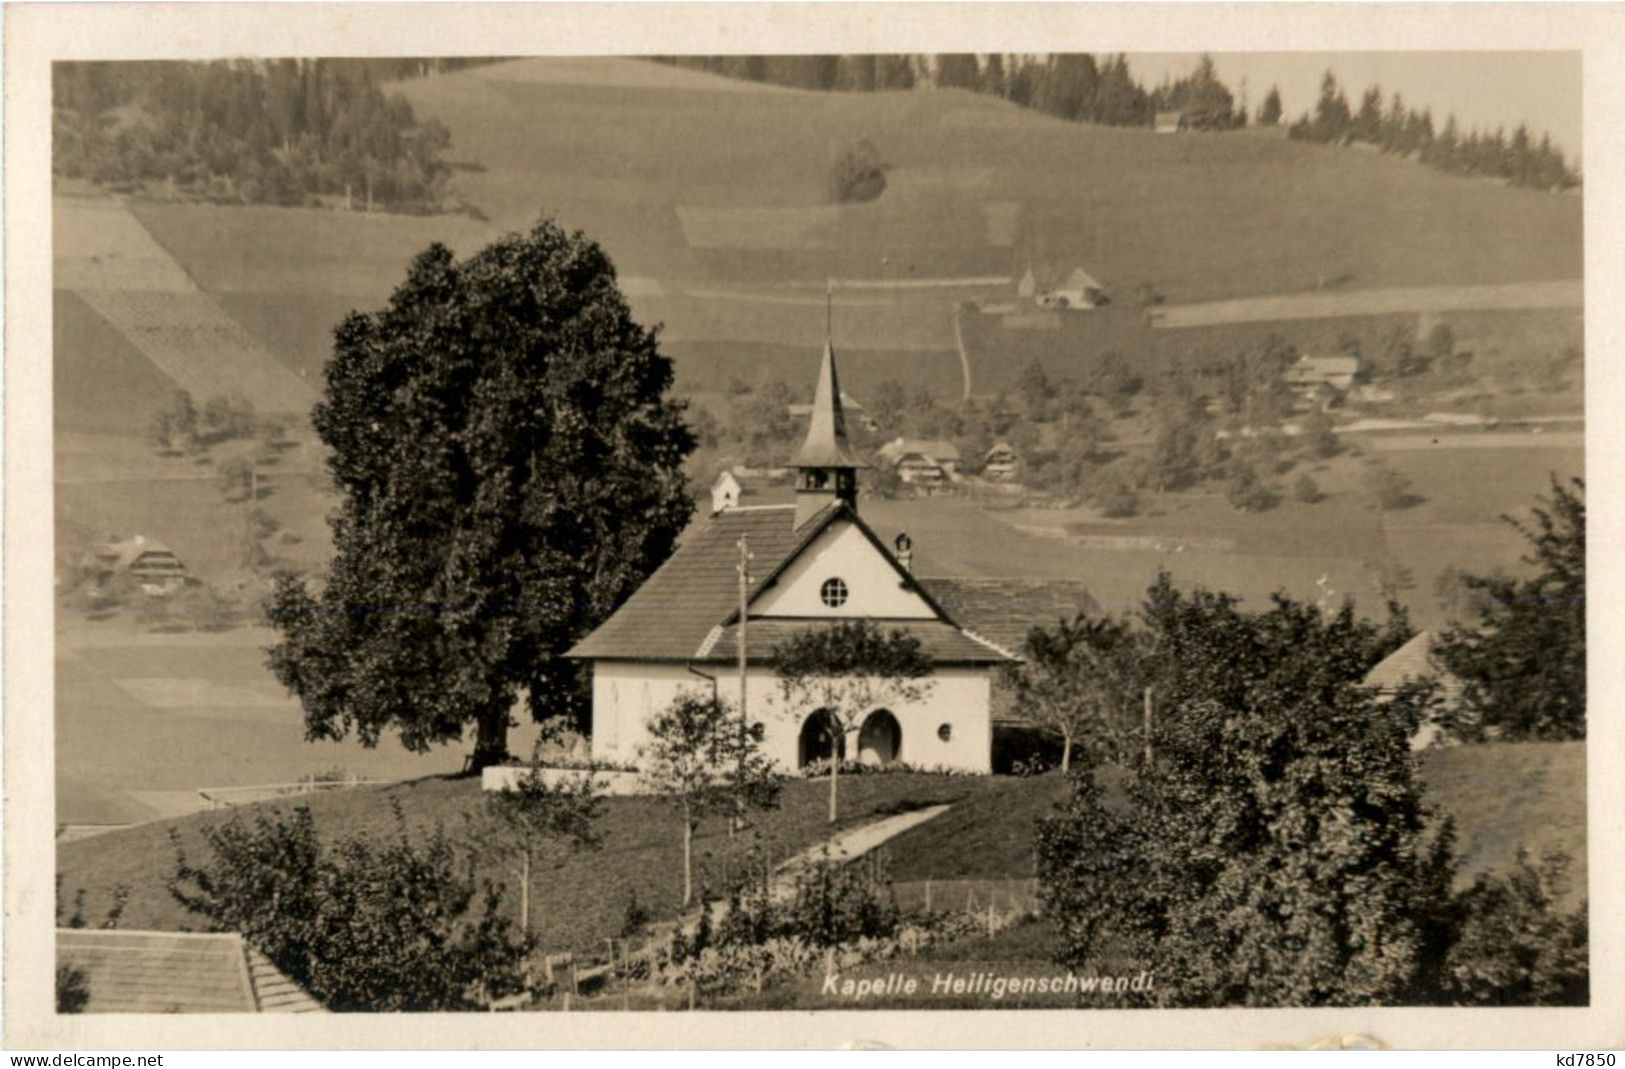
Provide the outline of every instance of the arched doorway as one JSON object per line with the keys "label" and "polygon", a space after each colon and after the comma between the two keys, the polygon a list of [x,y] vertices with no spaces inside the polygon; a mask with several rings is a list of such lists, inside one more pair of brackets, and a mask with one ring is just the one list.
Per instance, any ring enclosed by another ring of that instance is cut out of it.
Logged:
{"label": "arched doorway", "polygon": [[798,766],[803,767],[816,762],[829,760],[832,750],[832,744],[843,760],[846,755],[845,739],[837,720],[828,710],[820,709],[809,715],[802,724],[798,744]]}
{"label": "arched doorway", "polygon": [[858,736],[858,760],[864,764],[885,767],[898,760],[901,748],[901,730],[899,722],[891,712],[885,709],[878,709],[871,713],[863,723]]}

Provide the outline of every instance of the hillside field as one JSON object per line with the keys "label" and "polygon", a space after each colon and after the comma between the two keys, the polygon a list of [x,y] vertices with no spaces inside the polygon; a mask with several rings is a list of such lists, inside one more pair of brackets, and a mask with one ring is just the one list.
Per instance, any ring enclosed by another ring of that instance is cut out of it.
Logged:
{"label": "hillside field", "polygon": [[[1042,274],[1082,265],[1107,285],[1124,317],[1138,285],[1151,283],[1171,304],[1305,292],[1333,278],[1345,289],[1567,281],[1580,276],[1580,199],[1453,179],[1399,159],[1261,137],[1176,135],[1063,123],[978,94],[951,90],[868,94],[810,93],[735,82],[686,70],[677,78],[637,60],[515,60],[396,84],[419,114],[445,123],[452,133],[453,193],[486,219],[128,201],[134,216],[210,298],[295,373],[317,374],[342,315],[383,303],[415,253],[437,240],[464,254],[546,212],[600,240],[616,262],[637,315],[663,328],[683,382],[701,384],[735,372],[754,346],[777,372],[780,352],[812,358],[823,339],[823,283],[836,278],[835,335],[855,389],[895,376],[952,397],[964,386],[942,357],[954,350],[954,307],[960,299],[1009,298],[1014,278],[1031,264]],[[873,204],[831,206],[823,185],[834,158],[866,138],[890,167],[888,191]],[[971,345],[973,390],[996,389],[1022,364],[1020,331],[1003,331],[996,345]],[[1070,325],[1052,345],[1082,329],[1072,347],[1135,346],[1144,334]],[[913,286],[952,280],[958,288],[845,289],[854,282]]]}
{"label": "hillside field", "polygon": [[[678,916],[681,894],[681,821],[668,800],[653,798],[606,798],[598,828],[604,840],[599,850],[548,857],[535,869],[531,918],[546,949],[602,950],[605,937],[617,936],[632,894],[657,922]],[[124,882],[131,892],[122,927],[170,930],[201,926],[168,895],[164,882],[174,870],[175,855],[168,836],[174,827],[194,864],[208,857],[199,829],[238,815],[247,820],[266,807],[287,809],[292,803],[263,803],[227,813],[205,814],[114,831],[58,846],[58,866],[66,895],[87,891],[87,915],[95,919],[108,907],[115,886]],[[484,803],[477,779],[432,777],[386,788],[362,788],[309,796],[308,803],[321,835],[328,840],[361,833],[376,838],[393,834],[392,800],[400,802],[410,827],[421,832],[440,824],[458,840],[470,836],[469,819]],[[744,864],[754,844],[781,860],[827,837],[827,787],[820,781],[794,780],[787,783],[780,807],[754,818],[756,833],[730,838],[724,820],[709,820],[695,840],[695,863],[698,885],[718,887]],[[841,783],[841,827],[924,806],[974,797],[997,782],[989,778],[899,774],[852,776]],[[517,910],[516,865],[498,851],[480,856],[481,873],[506,883],[509,907]]]}
{"label": "hillside field", "polygon": [[[1572,902],[1586,897],[1587,859],[1585,743],[1499,743],[1426,750],[1420,757],[1420,773],[1436,818],[1448,817],[1456,824],[1459,884],[1464,885],[1482,873],[1505,870],[1523,847],[1536,859],[1547,850],[1560,850],[1571,858]],[[893,878],[900,881],[978,879],[1022,880],[1034,877],[1033,834],[1035,821],[1050,815],[1067,796],[1068,784],[1058,773],[1023,779],[998,779],[995,787],[957,804],[941,816],[902,833],[886,846]]]}

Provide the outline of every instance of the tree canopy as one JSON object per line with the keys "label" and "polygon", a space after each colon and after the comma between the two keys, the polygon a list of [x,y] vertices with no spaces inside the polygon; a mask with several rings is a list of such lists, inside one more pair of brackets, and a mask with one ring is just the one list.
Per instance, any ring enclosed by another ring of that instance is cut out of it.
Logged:
{"label": "tree canopy", "polygon": [[301,701],[310,738],[342,738],[353,730],[369,746],[392,727],[410,750],[458,740],[469,723],[478,724],[477,763],[503,755],[511,710],[522,693],[536,719],[583,712],[586,699],[579,665],[562,655],[603,619],[668,556],[692,506],[682,466],[693,445],[680,405],[667,397],[673,372],[653,333],[633,321],[608,258],[594,242],[544,219],[526,234],[511,234],[460,263],[438,243],[417,257],[385,309],[351,315],[338,327],[323,398],[312,414],[341,503],[331,522],[336,552],[323,582],[279,576],[267,611],[282,640],[268,651],[271,670]]}
{"label": "tree canopy", "polygon": [[1470,597],[1472,618],[1452,625],[1433,650],[1440,663],[1464,682],[1464,702],[1479,728],[1493,728],[1512,738],[1539,739],[1585,738],[1586,733],[1585,508],[1583,480],[1574,478],[1565,483],[1551,477],[1551,496],[1534,508],[1531,522],[1503,517],[1529,541],[1530,551],[1523,559],[1537,571],[1524,579],[1500,575],[1461,577]]}

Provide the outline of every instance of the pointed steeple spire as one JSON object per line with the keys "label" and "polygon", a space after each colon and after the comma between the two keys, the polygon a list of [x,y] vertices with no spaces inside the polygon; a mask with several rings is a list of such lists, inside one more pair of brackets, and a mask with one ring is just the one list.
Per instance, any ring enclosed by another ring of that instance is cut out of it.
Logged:
{"label": "pointed steeple spire", "polygon": [[865,466],[853,450],[848,439],[834,354],[831,346],[827,342],[822,357],[819,379],[815,394],[807,435],[791,463],[796,468],[856,468]]}
{"label": "pointed steeple spire", "polygon": [[848,438],[833,347],[829,338],[829,319],[833,297],[827,297],[826,320],[826,343],[806,437],[790,464],[798,469],[796,523],[797,528],[834,503],[841,502],[856,509],[856,469],[865,466],[852,447]]}

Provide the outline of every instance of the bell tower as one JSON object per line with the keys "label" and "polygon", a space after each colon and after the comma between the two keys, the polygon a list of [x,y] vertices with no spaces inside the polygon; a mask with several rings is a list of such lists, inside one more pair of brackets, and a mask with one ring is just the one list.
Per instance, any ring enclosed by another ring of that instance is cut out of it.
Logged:
{"label": "bell tower", "polygon": [[865,466],[852,449],[847,435],[833,348],[826,342],[806,438],[790,463],[797,470],[795,526],[799,527],[838,500],[855,509],[857,496],[856,470]]}

